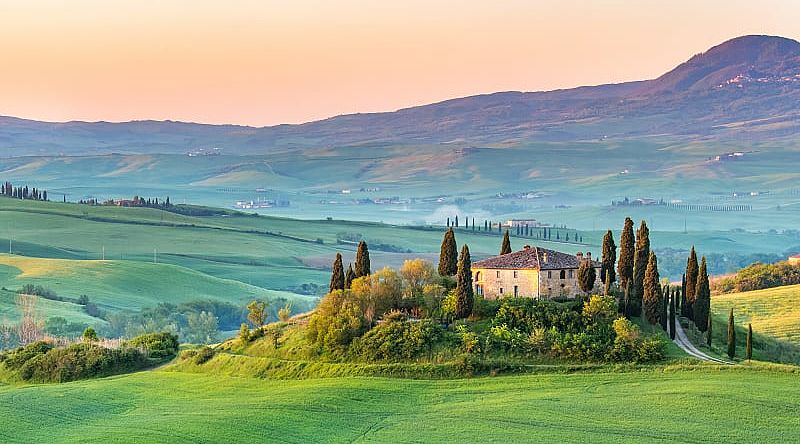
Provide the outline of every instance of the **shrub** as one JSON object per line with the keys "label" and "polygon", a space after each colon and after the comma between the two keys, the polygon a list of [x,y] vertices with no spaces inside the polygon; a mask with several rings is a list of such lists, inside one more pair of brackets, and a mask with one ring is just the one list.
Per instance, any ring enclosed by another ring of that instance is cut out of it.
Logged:
{"label": "shrub", "polygon": [[5,354],[6,357],[4,361],[6,367],[13,370],[18,370],[27,362],[32,359],[48,352],[54,348],[52,344],[42,341],[37,341],[23,347],[17,348],[15,351]]}
{"label": "shrub", "polygon": [[35,382],[63,382],[94,377],[106,376],[144,368],[148,363],[146,357],[139,350],[128,348],[110,349],[94,344],[80,343],[64,348],[56,348],[27,362],[20,370],[20,376],[23,380]]}
{"label": "shrub", "polygon": [[351,354],[356,357],[368,361],[384,361],[393,362],[414,359],[431,350],[436,342],[442,337],[443,332],[440,326],[429,320],[414,321],[396,320],[391,320],[376,326],[354,342],[352,347]]}
{"label": "shrub", "polygon": [[95,330],[91,327],[87,327],[84,331],[82,335],[82,337],[85,342],[95,342],[98,340],[98,336]]}
{"label": "shrub", "polygon": [[207,362],[213,358],[215,354],[215,350],[207,346],[198,349],[193,357],[193,363],[197,365],[201,365]]}
{"label": "shrub", "polygon": [[176,355],[179,347],[178,336],[171,333],[164,332],[160,333],[151,333],[138,336],[132,339],[125,344],[127,347],[140,348],[146,351],[149,357],[156,360],[161,360],[170,359]]}
{"label": "shrub", "polygon": [[717,280],[712,285],[712,290],[716,293],[725,293],[749,291],[788,285],[800,284],[800,267],[786,262],[781,262],[772,264],[755,263],[742,269],[733,276]]}

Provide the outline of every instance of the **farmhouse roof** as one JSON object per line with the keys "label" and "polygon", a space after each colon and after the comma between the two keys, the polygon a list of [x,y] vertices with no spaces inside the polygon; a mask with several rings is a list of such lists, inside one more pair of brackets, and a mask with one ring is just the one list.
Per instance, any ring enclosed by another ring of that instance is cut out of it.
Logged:
{"label": "farmhouse roof", "polygon": [[[576,255],[564,253],[535,246],[531,247],[527,246],[519,251],[489,258],[476,262],[471,266],[475,268],[498,269],[537,269],[541,270],[554,269],[562,269],[579,268],[581,261],[586,259],[580,258]],[[600,262],[592,260],[592,264],[596,267],[600,266]]]}

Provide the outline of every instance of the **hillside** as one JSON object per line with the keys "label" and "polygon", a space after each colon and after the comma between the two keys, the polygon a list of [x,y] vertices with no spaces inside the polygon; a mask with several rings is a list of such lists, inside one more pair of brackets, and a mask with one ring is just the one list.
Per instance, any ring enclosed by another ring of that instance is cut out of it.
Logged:
{"label": "hillside", "polygon": [[661,135],[703,137],[730,141],[746,129],[751,140],[764,140],[798,133],[797,104],[800,94],[800,44],[793,40],[769,36],[744,36],[723,43],[691,59],[657,79],[545,92],[504,92],[454,99],[438,103],[383,113],[346,115],[304,124],[257,128],[228,125],[220,126],[173,122],[88,123],[84,122],[50,123],[8,118],[0,118],[0,151],[7,155],[42,155],[112,153],[179,153],[200,148],[218,147],[231,154],[258,154],[309,147],[375,144],[502,143],[510,140],[569,141]]}
{"label": "hillside", "polygon": [[720,317],[727,316],[729,310],[733,307],[737,324],[746,327],[748,323],[752,324],[754,332],[773,337],[795,345],[800,345],[800,308],[798,304],[800,300],[800,285],[794,285],[761,290],[712,296],[712,309],[715,315]]}

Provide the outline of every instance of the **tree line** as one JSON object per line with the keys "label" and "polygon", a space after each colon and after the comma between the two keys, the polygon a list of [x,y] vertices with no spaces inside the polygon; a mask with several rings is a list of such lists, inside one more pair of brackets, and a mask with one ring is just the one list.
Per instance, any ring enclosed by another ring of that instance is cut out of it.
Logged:
{"label": "tree line", "polygon": [[48,197],[47,190],[43,190],[35,188],[29,188],[27,185],[23,186],[15,186],[10,182],[5,182],[0,188],[0,195],[10,198],[14,198],[24,200],[30,200],[47,201]]}

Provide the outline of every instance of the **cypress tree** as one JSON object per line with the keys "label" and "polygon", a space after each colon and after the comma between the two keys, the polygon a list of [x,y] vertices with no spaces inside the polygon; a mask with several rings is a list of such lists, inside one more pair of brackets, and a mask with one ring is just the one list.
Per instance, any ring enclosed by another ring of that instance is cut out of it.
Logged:
{"label": "cypress tree", "polygon": [[456,317],[460,319],[466,318],[472,314],[474,299],[472,284],[471,261],[469,249],[465,243],[462,248],[458,262],[456,293]]}
{"label": "cypress tree", "polygon": [[451,227],[445,234],[441,246],[438,271],[441,276],[452,276],[456,274],[457,268],[458,252],[454,233]]}
{"label": "cypress tree", "polygon": [[676,336],[676,298],[677,294],[673,291],[672,295],[670,299],[669,318],[669,331],[670,337],[673,341]]}
{"label": "cypress tree", "polygon": [[607,279],[610,280],[609,284],[614,282],[616,280],[616,276],[614,268],[616,263],[616,245],[614,240],[612,231],[608,230],[603,239],[602,247],[601,276],[602,281],[605,285]]}
{"label": "cypress tree", "polygon": [[643,305],[645,316],[650,324],[654,324],[659,323],[662,309],[661,294],[661,290],[657,265],[657,259],[655,253],[651,252],[649,254],[648,263],[645,274],[643,277]]}
{"label": "cypress tree", "polygon": [[633,277],[634,285],[634,304],[633,309],[636,316],[641,314],[642,301],[644,296],[644,281],[646,272],[649,262],[650,251],[649,230],[644,220],[642,220],[639,228],[636,234],[634,265]]}
{"label": "cypress tree", "polygon": [[352,263],[350,263],[348,268],[345,274],[345,289],[350,289],[351,287],[352,281],[356,278]]}
{"label": "cypress tree", "polygon": [[671,290],[669,286],[665,286],[662,292],[660,317],[659,318],[662,329],[666,332],[668,332],[668,318],[669,308],[668,306],[671,299]]}
{"label": "cypress tree", "polygon": [[626,217],[623,230],[620,237],[620,247],[619,258],[617,266],[617,272],[621,288],[627,289],[628,282],[632,281],[633,273],[633,267],[635,247],[635,239],[633,229],[633,221]]}
{"label": "cypress tree", "polygon": [[359,241],[355,262],[355,273],[356,277],[361,277],[369,275],[371,273],[370,266],[370,260],[368,248],[366,241]]}
{"label": "cypress tree", "polygon": [[583,291],[587,294],[591,292],[594,286],[596,279],[596,271],[589,260],[583,260],[579,266],[578,273],[578,282],[581,289]]}
{"label": "cypress tree", "polygon": [[748,330],[746,344],[746,358],[749,362],[752,358],[752,325],[748,323]]}
{"label": "cypress tree", "polygon": [[736,351],[736,336],[734,318],[733,309],[731,307],[728,320],[727,348],[727,353],[729,358],[733,359],[735,355]]}
{"label": "cypress tree", "polygon": [[631,299],[633,288],[632,279],[627,280],[627,285],[625,289],[623,308],[623,312],[626,317],[631,317],[631,311],[630,307],[631,303]]}
{"label": "cypress tree", "polygon": [[[710,317],[710,291],[707,270],[706,258],[703,255],[700,266],[695,293],[695,301],[692,305],[692,310],[695,323],[698,329],[703,332],[707,329]],[[688,290],[688,281],[687,288]]]}
{"label": "cypress tree", "polygon": [[606,276],[606,277],[604,281],[604,295],[607,296],[611,296],[611,286],[612,280],[610,274],[610,273],[607,269]]}
{"label": "cypress tree", "polygon": [[512,252],[511,244],[510,243],[509,232],[507,229],[504,234],[504,235],[501,246],[500,255],[503,255],[508,254]]}
{"label": "cypress tree", "polygon": [[686,273],[685,275],[686,279],[686,287],[685,296],[686,302],[685,315],[690,319],[694,319],[693,306],[696,300],[696,293],[699,269],[696,252],[693,245],[687,262]]}
{"label": "cypress tree", "polygon": [[689,317],[688,313],[689,307],[688,302],[686,299],[687,285],[686,274],[684,273],[682,277],[681,296],[680,310],[681,316],[688,318]]}
{"label": "cypress tree", "polygon": [[712,344],[712,340],[713,336],[712,331],[712,318],[710,315],[708,318],[706,329],[707,329],[706,333],[707,345],[710,348]]}
{"label": "cypress tree", "polygon": [[343,266],[342,259],[342,255],[339,253],[337,253],[334,261],[332,267],[332,271],[329,289],[330,294],[331,293],[337,290],[343,290],[345,287],[345,279]]}

